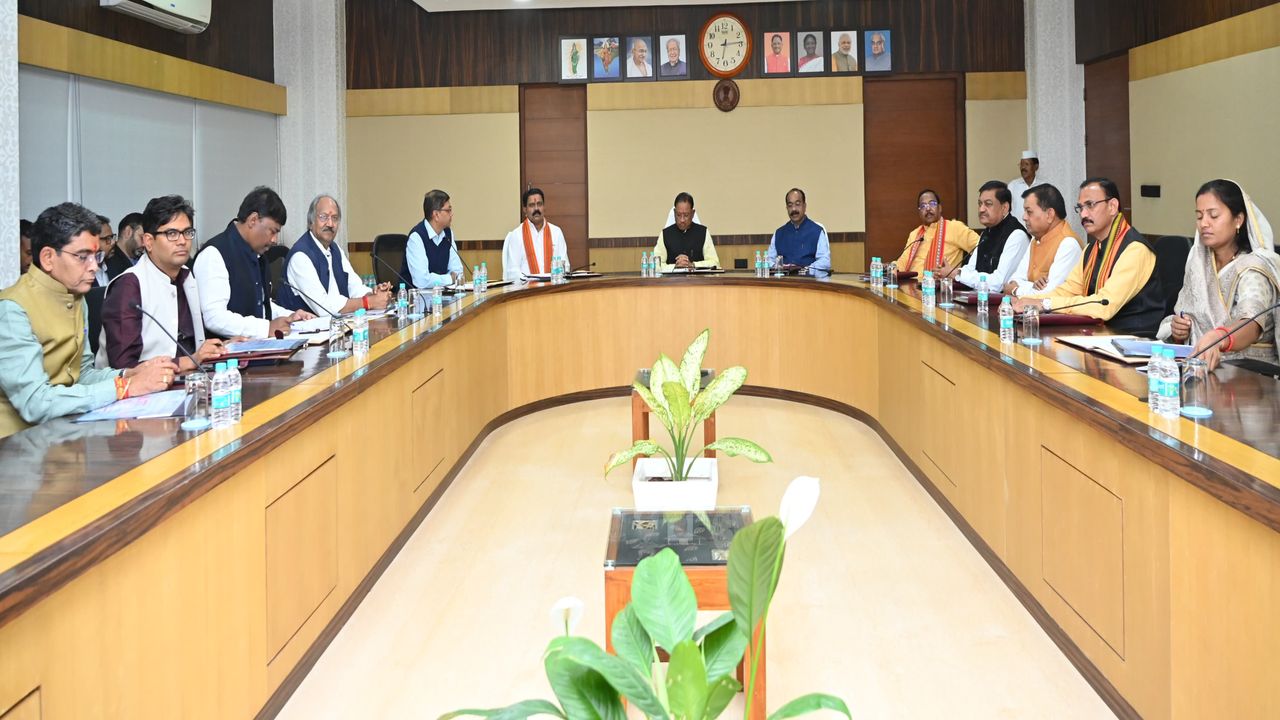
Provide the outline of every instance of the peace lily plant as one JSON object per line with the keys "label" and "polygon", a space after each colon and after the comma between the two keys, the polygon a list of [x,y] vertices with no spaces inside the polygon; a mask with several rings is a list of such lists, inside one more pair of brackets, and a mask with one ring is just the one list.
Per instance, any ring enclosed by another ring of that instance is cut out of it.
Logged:
{"label": "peace lily plant", "polygon": [[[558,627],[563,623],[564,635],[552,640],[543,656],[547,677],[559,704],[544,700],[526,700],[501,708],[460,710],[441,716],[441,720],[466,716],[519,720],[542,714],[570,720],[625,720],[624,698],[650,718],[662,720],[710,720],[718,717],[742,687],[733,675],[750,643],[752,652],[743,718],[750,717],[762,636],[752,630],[764,627],[782,568],[786,541],[811,516],[820,493],[816,478],[798,477],[787,487],[778,517],[765,518],[740,530],[732,539],[728,561],[728,579],[731,610],[695,631],[696,597],[675,553],[669,548],[639,562],[632,581],[631,602],[614,618],[611,636],[617,655],[608,654],[591,640],[571,634],[582,613],[582,602],[573,597],[560,600],[551,612]],[[788,702],[770,716],[770,720],[794,717],[820,709],[830,709],[851,717],[845,702],[836,697],[815,692]],[[665,649],[670,659],[667,665],[657,662],[656,648]]]}
{"label": "peace lily plant", "polygon": [[661,455],[667,462],[673,482],[686,480],[691,460],[710,450],[721,451],[731,457],[741,455],[757,463],[772,462],[770,454],[756,443],[742,438],[720,438],[691,454],[690,447],[698,426],[708,418],[744,384],[748,372],[741,366],[731,367],[718,374],[705,388],[700,390],[702,366],[711,332],[706,328],[687,348],[679,365],[662,353],[651,369],[648,388],[637,382],[632,386],[670,435],[672,447],[670,452],[652,440],[638,440],[630,448],[614,453],[606,465],[605,474],[639,456]]}

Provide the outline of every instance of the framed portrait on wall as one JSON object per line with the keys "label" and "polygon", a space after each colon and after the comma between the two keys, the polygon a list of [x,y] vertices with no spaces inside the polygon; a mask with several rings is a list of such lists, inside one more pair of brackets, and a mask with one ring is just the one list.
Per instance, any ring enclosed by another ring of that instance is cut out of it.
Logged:
{"label": "framed portrait on wall", "polygon": [[661,79],[687,79],[689,75],[688,63],[686,51],[686,35],[681,34],[677,35],[661,35],[655,52],[655,62],[657,62],[657,76]]}
{"label": "framed portrait on wall", "polygon": [[629,81],[653,81],[656,75],[654,66],[655,58],[653,36],[628,36],[624,45],[625,51],[622,59],[625,79]]}
{"label": "framed portrait on wall", "polygon": [[603,37],[594,37],[591,42],[592,54],[590,65],[590,79],[595,82],[616,81],[621,79],[622,58],[619,57],[620,47],[619,36],[605,36]]}
{"label": "framed portrait on wall", "polygon": [[795,33],[795,45],[797,49],[796,70],[797,74],[820,74],[826,71],[825,33],[821,31],[800,31]]}
{"label": "framed portrait on wall", "polygon": [[588,78],[588,68],[590,61],[587,37],[562,37],[559,41],[560,82],[567,83],[586,82]]}
{"label": "framed portrait on wall", "polygon": [[829,32],[829,46],[832,51],[829,59],[830,71],[835,74],[857,73],[859,69],[858,54],[858,33],[854,30],[838,30]]}
{"label": "framed portrait on wall", "polygon": [[791,33],[787,31],[773,31],[763,33],[762,40],[762,73],[766,76],[781,76],[792,75],[793,69],[791,47]]}
{"label": "framed portrait on wall", "polygon": [[891,30],[871,30],[864,33],[865,41],[865,52],[863,62],[864,72],[889,72],[893,70],[892,63]]}

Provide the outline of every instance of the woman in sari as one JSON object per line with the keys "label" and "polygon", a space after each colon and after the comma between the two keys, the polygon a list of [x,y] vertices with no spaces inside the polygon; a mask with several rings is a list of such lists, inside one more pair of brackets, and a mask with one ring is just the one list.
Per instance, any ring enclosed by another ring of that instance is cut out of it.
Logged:
{"label": "woman in sari", "polygon": [[1278,362],[1274,328],[1280,316],[1278,311],[1264,313],[1254,320],[1249,319],[1275,304],[1280,293],[1280,258],[1276,255],[1271,225],[1247,194],[1235,182],[1219,179],[1203,184],[1196,196],[1196,238],[1187,261],[1183,284],[1173,314],[1162,321],[1156,337],[1162,340],[1194,345],[1196,352],[1213,345],[1201,356],[1212,370],[1224,359],[1250,358],[1274,364]]}

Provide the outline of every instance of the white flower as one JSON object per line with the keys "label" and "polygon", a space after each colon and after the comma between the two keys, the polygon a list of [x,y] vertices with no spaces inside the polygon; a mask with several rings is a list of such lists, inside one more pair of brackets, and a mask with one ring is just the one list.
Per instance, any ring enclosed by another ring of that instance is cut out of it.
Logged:
{"label": "white flower", "polygon": [[785,492],[780,505],[779,517],[785,528],[784,541],[789,538],[808,521],[816,506],[820,492],[820,484],[817,478],[805,476],[798,476],[791,482]]}
{"label": "white flower", "polygon": [[571,635],[582,617],[584,610],[584,603],[578,598],[571,596],[566,596],[557,601],[553,606],[551,610],[552,621],[558,630],[563,630],[566,636]]}

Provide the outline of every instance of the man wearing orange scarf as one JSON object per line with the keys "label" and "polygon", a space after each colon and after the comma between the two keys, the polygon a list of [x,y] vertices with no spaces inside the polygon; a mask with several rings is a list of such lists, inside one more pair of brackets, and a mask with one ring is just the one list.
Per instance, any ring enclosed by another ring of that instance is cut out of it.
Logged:
{"label": "man wearing orange scarf", "polygon": [[896,261],[898,272],[921,272],[945,266],[951,269],[961,264],[966,253],[972,252],[978,245],[979,235],[960,221],[943,219],[941,199],[935,190],[925,189],[918,194],[917,208],[922,224],[910,233],[904,251]]}
{"label": "man wearing orange scarf", "polygon": [[[1051,292],[1030,295],[1015,302],[1016,312],[1032,302],[1041,302],[1047,311],[1087,302],[1093,303],[1062,312],[1100,318],[1116,331],[1153,337],[1165,311],[1165,301],[1159,276],[1154,272],[1155,256],[1147,240],[1129,224],[1122,214],[1118,188],[1111,180],[1099,177],[1087,179],[1081,186],[1076,211],[1081,215],[1082,225],[1090,237],[1079,262],[1064,283]],[[1106,306],[1096,301],[1108,300]]]}
{"label": "man wearing orange scarf", "polygon": [[548,275],[551,271],[551,260],[555,257],[567,258],[567,246],[561,229],[545,219],[545,195],[540,188],[529,187],[522,195],[522,210],[525,219],[505,237],[503,248],[503,280],[518,281],[523,275]]}
{"label": "man wearing orange scarf", "polygon": [[1027,260],[1003,288],[1003,293],[1017,296],[1051,292],[1066,280],[1079,261],[1083,244],[1073,233],[1066,219],[1065,199],[1055,185],[1041,184],[1023,191],[1022,197],[1024,204],[1024,223],[1034,239],[1029,249]]}

